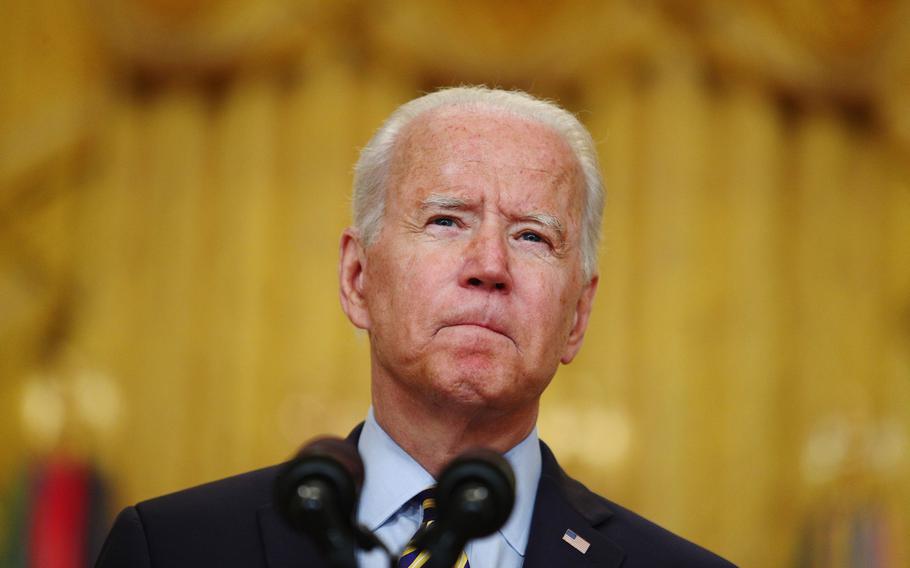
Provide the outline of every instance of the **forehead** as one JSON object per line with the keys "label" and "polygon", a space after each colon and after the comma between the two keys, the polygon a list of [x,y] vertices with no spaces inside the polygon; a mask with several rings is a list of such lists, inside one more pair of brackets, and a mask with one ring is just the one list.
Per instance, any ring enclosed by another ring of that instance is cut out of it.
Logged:
{"label": "forehead", "polygon": [[390,174],[396,193],[412,194],[447,190],[456,192],[484,188],[514,193],[520,187],[527,187],[526,198],[533,196],[575,201],[582,178],[579,165],[567,142],[547,126],[497,110],[444,108],[432,111],[414,120],[401,135],[395,151]]}

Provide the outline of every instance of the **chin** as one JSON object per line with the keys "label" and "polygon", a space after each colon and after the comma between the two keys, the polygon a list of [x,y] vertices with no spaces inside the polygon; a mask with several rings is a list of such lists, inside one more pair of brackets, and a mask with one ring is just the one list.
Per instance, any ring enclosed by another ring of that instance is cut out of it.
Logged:
{"label": "chin", "polygon": [[461,358],[456,361],[434,369],[427,375],[432,378],[429,382],[429,396],[441,406],[454,405],[472,408],[484,407],[489,408],[509,409],[526,402],[529,398],[530,385],[522,386],[513,368],[494,364],[487,358],[481,357]]}

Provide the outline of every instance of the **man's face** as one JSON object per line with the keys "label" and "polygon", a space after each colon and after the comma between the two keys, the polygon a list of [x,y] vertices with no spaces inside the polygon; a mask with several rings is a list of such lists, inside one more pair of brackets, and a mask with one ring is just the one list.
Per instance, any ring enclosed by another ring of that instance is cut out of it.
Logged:
{"label": "man's face", "polygon": [[[352,322],[370,332],[374,388],[386,386],[384,381],[428,401],[505,411],[536,402],[561,362],[569,363],[580,347],[597,279],[583,280],[580,245],[583,193],[582,173],[567,144],[545,126],[496,113],[445,109],[414,121],[399,142],[388,181],[385,211],[380,234],[365,250],[356,245],[361,271],[352,281],[360,303],[342,302]],[[345,268],[343,240],[342,280]]]}

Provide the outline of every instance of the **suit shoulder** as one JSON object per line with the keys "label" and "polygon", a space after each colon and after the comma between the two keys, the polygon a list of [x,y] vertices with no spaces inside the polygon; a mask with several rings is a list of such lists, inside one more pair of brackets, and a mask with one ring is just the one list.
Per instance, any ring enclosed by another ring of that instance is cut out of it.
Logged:
{"label": "suit shoulder", "polygon": [[273,482],[280,466],[268,467],[221,479],[140,502],[136,506],[143,518],[162,514],[195,517],[201,515],[207,516],[220,515],[234,511],[250,511],[270,503]]}
{"label": "suit shoulder", "polygon": [[155,566],[241,565],[255,566],[263,556],[259,534],[259,511],[271,503],[272,484],[280,466],[272,466],[183,490],[138,503],[135,507],[145,532],[151,557]]}
{"label": "suit shoulder", "polygon": [[606,536],[624,548],[630,559],[644,560],[633,565],[651,566],[656,565],[674,567],[736,568],[733,564],[712,552],[670,531],[630,510],[602,497],[598,496],[613,513],[601,530]]}
{"label": "suit shoulder", "polygon": [[135,507],[127,507],[117,517],[95,564],[95,568],[102,568],[126,566],[141,568],[150,568],[150,561],[144,528]]}

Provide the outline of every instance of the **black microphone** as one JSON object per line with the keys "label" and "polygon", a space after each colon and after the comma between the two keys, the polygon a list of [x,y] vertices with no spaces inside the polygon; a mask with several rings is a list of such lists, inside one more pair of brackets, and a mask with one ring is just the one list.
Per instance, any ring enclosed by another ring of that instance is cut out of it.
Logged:
{"label": "black microphone", "polygon": [[339,438],[326,437],[317,439],[303,446],[295,458],[283,466],[275,480],[273,498],[275,505],[285,520],[296,530],[309,536],[334,568],[357,568],[355,548],[358,544],[369,549],[376,544],[355,525],[354,516],[364,477],[363,463],[355,446]]}
{"label": "black microphone", "polygon": [[495,451],[484,449],[473,449],[460,455],[448,465],[440,475],[436,495],[437,520],[415,537],[414,547],[429,552],[429,558],[423,568],[451,568],[457,560],[468,541],[492,534],[504,525],[513,508],[515,495],[515,480],[512,468],[502,456]]}

